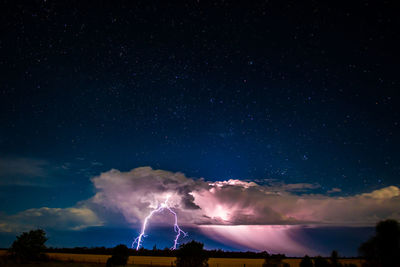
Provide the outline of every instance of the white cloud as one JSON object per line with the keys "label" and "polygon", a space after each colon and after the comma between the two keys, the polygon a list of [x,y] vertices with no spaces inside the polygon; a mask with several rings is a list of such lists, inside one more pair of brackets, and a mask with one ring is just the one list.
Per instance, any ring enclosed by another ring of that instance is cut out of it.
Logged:
{"label": "white cloud", "polygon": [[361,195],[364,197],[369,197],[375,199],[385,200],[394,198],[400,196],[400,190],[398,187],[394,186],[390,186],[377,190],[375,190],[370,193],[365,193]]}
{"label": "white cloud", "polygon": [[96,195],[87,202],[93,205],[103,206],[112,211],[117,211],[124,215],[128,222],[133,224],[144,219],[151,210],[159,206],[169,196],[169,205],[179,212],[182,219],[187,222],[191,222],[194,217],[198,216],[199,207],[194,202],[194,197],[189,193],[203,187],[208,187],[207,183],[201,180],[196,180],[185,177],[183,173],[176,173],[160,170],[154,170],[149,167],[140,167],[127,172],[121,172],[114,169],[104,173],[91,179],[97,191]]}
{"label": "white cloud", "polygon": [[36,228],[43,228],[45,229],[50,228],[68,230],[78,230],[92,226],[100,226],[104,224],[92,210],[84,207],[79,208],[75,207],[71,208],[53,208],[44,207],[37,209],[30,209],[11,215],[3,215],[0,220],[0,232],[16,232],[25,231]]}

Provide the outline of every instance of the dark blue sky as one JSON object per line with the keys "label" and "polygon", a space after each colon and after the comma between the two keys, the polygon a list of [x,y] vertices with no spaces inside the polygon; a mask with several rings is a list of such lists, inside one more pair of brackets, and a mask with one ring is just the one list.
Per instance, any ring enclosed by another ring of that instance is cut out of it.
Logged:
{"label": "dark blue sky", "polygon": [[358,194],[391,185],[399,186],[400,104],[398,63],[400,42],[398,36],[399,20],[391,1],[384,2],[354,1],[350,4],[288,1],[260,1],[244,4],[219,1],[209,4],[202,1],[188,1],[184,4],[146,1],[123,1],[111,4],[75,1],[37,1],[29,3],[4,1],[1,8],[0,69],[0,169],[0,212],[10,214],[30,208],[49,207],[68,207],[93,195],[91,177],[112,168],[124,171],[141,166],[185,173],[189,177],[203,177],[208,180],[241,179],[273,179],[287,183],[309,183],[322,185],[315,191],[323,193],[332,188],[341,188],[339,195]]}

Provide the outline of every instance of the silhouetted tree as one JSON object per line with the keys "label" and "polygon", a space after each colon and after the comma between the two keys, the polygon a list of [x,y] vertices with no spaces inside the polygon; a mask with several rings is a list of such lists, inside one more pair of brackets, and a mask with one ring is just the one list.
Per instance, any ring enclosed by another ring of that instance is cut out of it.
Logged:
{"label": "silhouetted tree", "polygon": [[316,256],[318,257],[315,257],[314,262],[314,267],[330,267],[330,264],[327,259],[324,258],[320,256]]}
{"label": "silhouetted tree", "polygon": [[179,267],[204,267],[208,266],[208,258],[207,253],[203,248],[204,245],[202,243],[191,240],[193,241],[180,245],[179,249],[177,252],[176,257],[177,255],[176,266]]}
{"label": "silhouetted tree", "polygon": [[344,266],[339,262],[339,256],[338,252],[339,251],[333,250],[331,254],[331,259],[330,257],[331,265],[333,267],[340,267]]}
{"label": "silhouetted tree", "polygon": [[107,267],[116,266],[125,266],[127,263],[129,256],[129,250],[126,245],[120,244],[113,248],[112,257],[110,257],[107,261]]}
{"label": "silhouetted tree", "polygon": [[263,267],[284,267],[288,266],[288,263],[285,263],[281,261],[285,258],[285,255],[279,254],[275,254],[277,255],[266,255],[265,260],[263,264]]}
{"label": "silhouetted tree", "polygon": [[43,253],[46,248],[45,243],[47,239],[45,231],[41,229],[33,230],[28,232],[24,232],[19,236],[17,236],[10,249],[11,254],[17,259],[24,261],[38,260],[42,260],[46,258]]}
{"label": "silhouetted tree", "polygon": [[314,267],[314,265],[311,259],[308,255],[304,255],[306,256],[301,260],[300,265],[300,267]]}
{"label": "silhouetted tree", "polygon": [[394,220],[385,220],[380,222],[376,225],[375,232],[375,236],[370,239],[364,243],[360,246],[359,251],[360,255],[366,259],[364,266],[387,267],[400,267],[400,226],[398,222]]}

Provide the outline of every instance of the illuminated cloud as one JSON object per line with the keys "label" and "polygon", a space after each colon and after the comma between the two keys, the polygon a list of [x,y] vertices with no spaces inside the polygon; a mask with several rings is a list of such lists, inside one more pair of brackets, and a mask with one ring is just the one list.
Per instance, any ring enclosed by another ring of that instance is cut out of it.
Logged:
{"label": "illuminated cloud", "polygon": [[97,191],[96,195],[86,203],[93,205],[95,209],[104,207],[113,212],[117,211],[123,214],[128,223],[135,224],[142,220],[148,215],[150,211],[156,208],[169,197],[169,206],[180,213],[180,219],[187,222],[193,222],[194,218],[198,218],[200,214],[200,207],[195,204],[192,192],[208,186],[203,180],[197,180],[188,178],[182,173],[175,173],[162,170],[154,170],[149,167],[140,167],[127,172],[121,172],[114,169],[93,178],[92,181]]}
{"label": "illuminated cloud", "polygon": [[394,186],[390,186],[377,190],[373,191],[370,193],[366,193],[362,194],[362,196],[367,198],[369,197],[373,199],[378,199],[382,200],[395,198],[400,196],[400,190],[398,187]]}
{"label": "illuminated cloud", "polygon": [[46,229],[48,228],[68,230],[78,230],[92,226],[100,226],[103,224],[95,213],[91,210],[87,208],[53,208],[43,207],[38,209],[29,209],[13,215],[3,215],[0,220],[0,232],[16,232],[25,231],[37,228],[42,228]]}
{"label": "illuminated cloud", "polygon": [[262,251],[267,251],[270,253],[284,253],[288,255],[314,255],[318,253],[312,249],[308,247],[303,236],[301,226],[287,225],[206,225],[202,225],[198,227],[204,234],[222,242],[235,246]]}
{"label": "illuminated cloud", "polygon": [[[112,211],[121,213],[129,223],[134,224],[142,220],[153,209],[159,205],[170,195],[170,206],[178,212],[181,222],[188,224],[255,225],[302,225],[302,224],[347,226],[358,225],[373,225],[379,220],[389,218],[399,219],[400,215],[397,207],[400,205],[399,188],[395,186],[386,187],[369,193],[343,197],[307,193],[307,190],[319,187],[314,184],[290,184],[276,183],[272,186],[237,180],[233,180],[208,182],[203,179],[194,179],[186,177],[183,173],[177,173],[161,170],[154,170],[149,167],[140,167],[127,172],[121,172],[117,170],[111,170],[91,179],[97,191],[95,196],[87,202]],[[336,188],[333,192],[339,192]]]}
{"label": "illuminated cloud", "polygon": [[[317,184],[293,184],[275,183],[271,185],[261,185],[256,183],[234,179],[223,181],[211,181],[189,178],[179,172],[175,173],[163,170],[154,170],[149,167],[141,167],[125,172],[113,169],[91,179],[96,192],[92,198],[79,202],[75,207],[63,209],[40,208],[27,210],[13,215],[3,216],[0,220],[0,231],[15,231],[26,230],[37,227],[46,227],[77,230],[87,227],[104,225],[109,226],[123,225],[138,228],[146,216],[164,202],[169,197],[168,204],[178,215],[180,225],[193,227],[197,227],[210,238],[252,249],[274,251],[286,248],[283,252],[292,255],[312,254],[312,249],[298,243],[296,238],[300,235],[302,227],[351,226],[373,226],[377,221],[388,218],[400,219],[400,189],[394,185],[370,192],[348,196],[333,196],[328,194],[341,192],[334,188],[326,195],[312,193],[312,189],[319,188]],[[172,225],[174,221],[170,214],[155,214],[149,224]]]}

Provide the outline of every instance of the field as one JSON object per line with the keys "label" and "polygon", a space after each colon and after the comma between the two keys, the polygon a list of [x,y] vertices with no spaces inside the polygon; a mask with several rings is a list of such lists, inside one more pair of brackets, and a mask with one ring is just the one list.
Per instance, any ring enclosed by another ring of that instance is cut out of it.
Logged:
{"label": "field", "polygon": [[29,263],[19,264],[10,262],[4,263],[3,264],[0,260],[0,266],[15,267],[100,267],[100,266],[104,267],[105,265],[106,264],[89,263],[69,262],[55,262],[53,261],[49,262],[33,263]]}
{"label": "field", "polygon": [[[50,267],[89,267],[104,266],[110,255],[77,254],[57,253],[47,253],[48,256],[55,261],[44,265]],[[210,258],[208,263],[210,267],[261,267],[264,261],[263,259],[253,259],[231,258]],[[163,257],[141,256],[130,256],[128,262],[129,266],[175,266],[174,263],[176,258],[172,257]],[[291,267],[299,267],[300,259],[286,259],[283,261],[289,263]],[[341,263],[352,263],[361,266],[361,259],[341,259]],[[35,267],[40,265],[30,264],[23,266],[27,267]],[[6,251],[0,251],[0,255],[4,255]],[[10,266],[19,266],[17,265],[7,265]]]}

